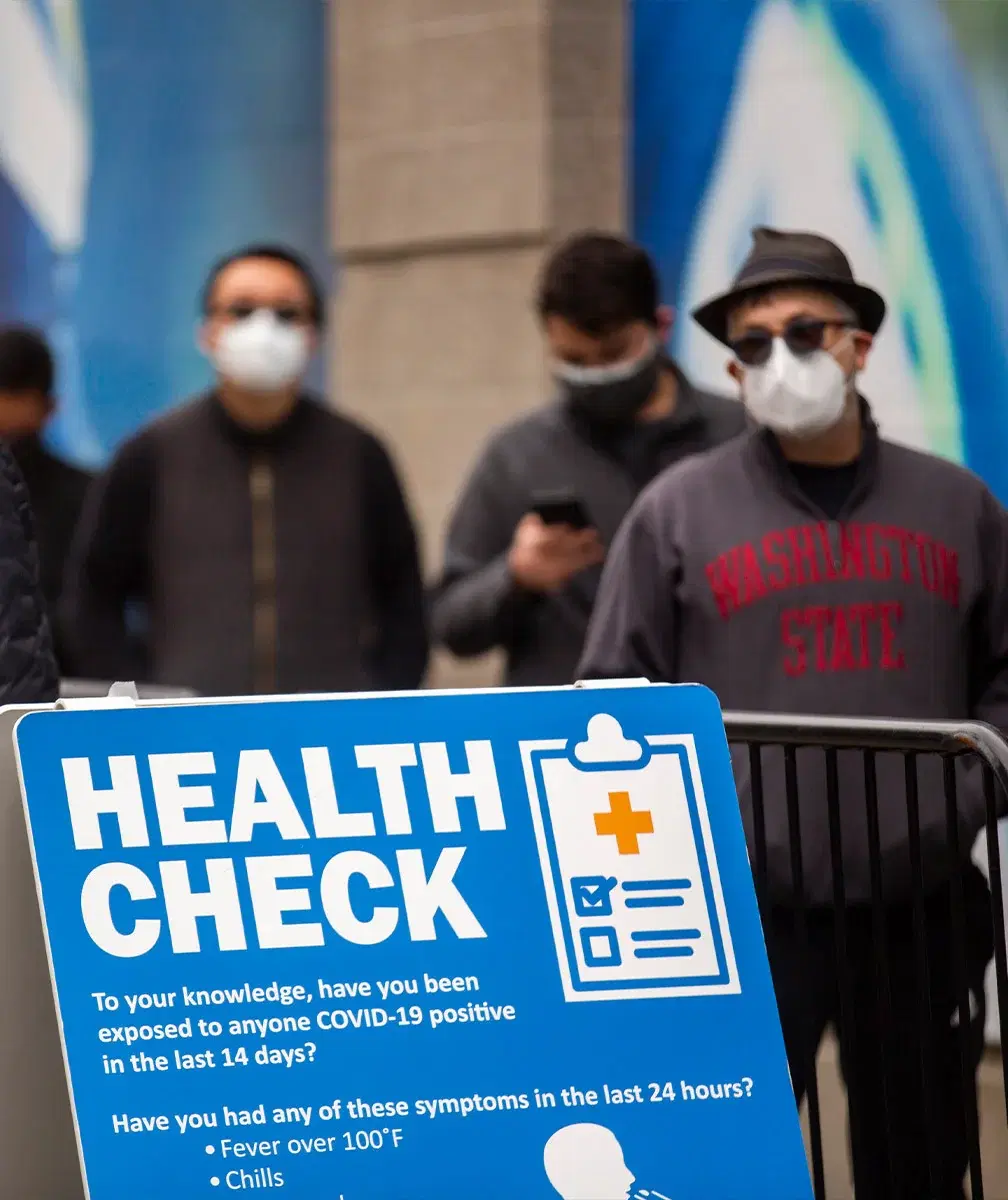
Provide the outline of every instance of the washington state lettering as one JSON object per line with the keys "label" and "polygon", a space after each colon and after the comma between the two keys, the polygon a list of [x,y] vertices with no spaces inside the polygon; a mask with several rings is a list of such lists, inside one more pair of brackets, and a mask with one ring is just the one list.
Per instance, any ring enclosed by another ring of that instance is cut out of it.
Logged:
{"label": "washington state lettering", "polygon": [[[954,609],[961,602],[957,553],[927,533],[876,523],[827,524],[823,522],[772,530],[758,540],[744,542],[719,555],[704,568],[720,617],[727,622],[737,612],[772,595],[807,585],[853,581],[898,581],[923,590]],[[817,604],[784,608],[779,615],[784,671],[798,677],[810,669],[820,672],[903,669],[907,663],[898,643],[898,629],[903,617],[903,604],[896,598],[867,603]]]}

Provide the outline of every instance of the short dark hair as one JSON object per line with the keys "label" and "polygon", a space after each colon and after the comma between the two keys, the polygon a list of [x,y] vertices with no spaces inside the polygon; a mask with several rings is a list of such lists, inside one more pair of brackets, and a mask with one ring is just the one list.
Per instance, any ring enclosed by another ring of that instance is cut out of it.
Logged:
{"label": "short dark hair", "polygon": [[238,262],[254,259],[263,259],[286,264],[296,270],[301,276],[309,293],[311,318],[316,328],[324,326],[326,303],[324,293],[317,277],[306,259],[285,246],[265,243],[248,245],[229,253],[216,261],[209,271],[201,293],[201,310],[204,316],[209,316],[214,290],[219,278],[226,269]]}
{"label": "short dark hair", "polygon": [[40,331],[26,327],[8,327],[0,330],[0,390],[19,392],[37,391],[49,399],[52,395],[55,373],[53,357],[45,337]]}
{"label": "short dark hair", "polygon": [[656,325],[659,302],[659,287],[656,271],[647,252],[633,242],[615,235],[591,231],[572,236],[555,249],[546,261],[539,283],[536,307],[543,321],[552,316],[559,316],[589,336],[600,336],[637,320]]}

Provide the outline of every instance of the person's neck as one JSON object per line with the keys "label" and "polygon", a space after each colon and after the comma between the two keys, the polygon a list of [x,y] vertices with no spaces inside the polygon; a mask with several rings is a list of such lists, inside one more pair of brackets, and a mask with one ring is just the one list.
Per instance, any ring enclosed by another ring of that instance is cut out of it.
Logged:
{"label": "person's neck", "polygon": [[860,455],[863,444],[863,426],[859,403],[854,396],[853,403],[849,404],[839,422],[822,433],[810,438],[796,438],[778,434],[777,439],[784,458],[789,462],[812,466],[843,466],[854,462]]}
{"label": "person's neck", "polygon": [[298,401],[300,390],[298,384],[273,392],[261,392],[249,390],[226,380],[220,380],[217,385],[216,393],[225,412],[240,426],[251,431],[266,431],[282,424],[294,409]]}
{"label": "person's neck", "polygon": [[668,417],[674,412],[678,397],[678,381],[674,372],[666,364],[659,372],[657,385],[649,400],[638,413],[637,420],[642,423],[652,422]]}

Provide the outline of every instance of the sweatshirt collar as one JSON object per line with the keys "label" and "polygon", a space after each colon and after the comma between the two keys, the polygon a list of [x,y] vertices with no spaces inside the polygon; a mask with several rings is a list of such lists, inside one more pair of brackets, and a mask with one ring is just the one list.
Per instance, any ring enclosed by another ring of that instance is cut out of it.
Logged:
{"label": "sweatshirt collar", "polygon": [[[757,469],[769,474],[778,489],[796,504],[818,516],[822,515],[797,482],[774,434],[764,427],[756,427],[748,436],[749,457]],[[858,394],[862,427],[862,448],[858,459],[854,485],[842,511],[841,517],[852,511],[865,499],[876,483],[880,440],[877,425],[867,399]]]}

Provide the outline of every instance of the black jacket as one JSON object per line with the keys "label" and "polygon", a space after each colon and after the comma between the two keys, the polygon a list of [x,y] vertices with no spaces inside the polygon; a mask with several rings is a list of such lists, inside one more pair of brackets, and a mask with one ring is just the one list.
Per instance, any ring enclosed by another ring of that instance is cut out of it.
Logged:
{"label": "black jacket", "polygon": [[582,499],[605,546],[610,544],[641,488],[658,471],[687,456],[706,450],[740,433],[745,427],[744,409],[738,402],[695,389],[671,361],[679,384],[676,408],[670,419],[639,427],[633,445],[616,446],[597,442],[558,404],[525,417],[493,436],[455,506],[447,537],[442,578],[432,598],[432,634],[459,657],[475,656],[500,647],[507,655],[506,682],[514,686],[563,685],[573,679],[602,570],[585,570],[556,595],[542,596],[523,592],[511,578],[506,556],[517,524],[531,508],[536,491],[573,490]]}
{"label": "black jacket", "polygon": [[58,697],[58,674],[54,655],[50,626],[41,592],[39,563],[32,515],[25,483],[9,448],[0,445],[0,704],[52,702]]}
{"label": "black jacket", "polygon": [[64,574],[74,535],[93,476],[50,453],[37,437],[29,437],[12,444],[12,451],[26,485],[34,518],[40,565],[40,582],[54,634],[58,660],[64,675],[71,673],[72,669],[57,621],[57,616]]}
{"label": "black jacket", "polygon": [[394,465],[377,437],[307,396],[278,428],[256,433],[238,427],[212,393],[158,417],[121,447],[89,498],[71,556],[62,608],[68,639],[81,673],[94,678],[132,679],[192,688],[204,695],[416,688],[423,677],[427,655],[422,586],[414,528]]}

